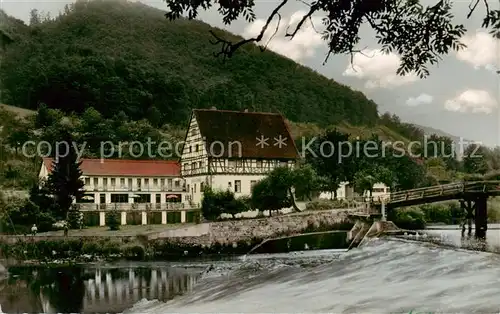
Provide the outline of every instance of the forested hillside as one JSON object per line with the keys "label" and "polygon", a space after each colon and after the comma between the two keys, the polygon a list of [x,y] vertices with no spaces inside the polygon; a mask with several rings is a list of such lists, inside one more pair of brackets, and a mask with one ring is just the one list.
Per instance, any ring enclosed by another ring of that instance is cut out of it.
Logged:
{"label": "forested hillside", "polygon": [[[8,40],[2,49],[0,69],[1,95],[0,104],[13,105],[0,112],[0,187],[24,190],[35,182],[40,161],[21,155],[21,144],[27,141],[57,143],[61,130],[66,129],[73,133],[77,141],[88,143],[84,157],[97,157],[100,141],[124,142],[154,140],[182,141],[191,109],[215,107],[222,109],[281,112],[290,122],[294,138],[316,136],[333,127],[353,139],[377,137],[382,140],[409,142],[422,140],[423,132],[418,126],[401,122],[397,116],[386,113],[379,116],[376,104],[362,94],[323,76],[284,57],[269,51],[263,52],[252,44],[239,49],[233,58],[224,62],[213,54],[221,47],[211,45],[210,29],[229,37],[233,35],[198,21],[179,20],[170,23],[161,11],[136,2],[88,0],[78,0],[55,19],[32,10],[30,26],[0,11],[0,33]],[[438,182],[448,182],[460,178],[461,172],[482,173],[500,168],[500,152],[492,153],[487,161],[459,164],[453,157],[443,156],[425,161],[426,172]],[[35,115],[22,120],[17,109],[12,113],[13,106],[39,110]],[[435,141],[446,143],[447,151],[451,151],[450,139],[436,136]],[[135,158],[126,154],[115,157]]]}
{"label": "forested hillside", "polygon": [[212,55],[221,47],[210,44],[213,37],[208,33],[211,29],[226,36],[230,34],[201,22],[183,20],[169,22],[162,11],[142,4],[122,1],[78,1],[57,18],[47,20],[34,16],[28,34],[7,47],[0,70],[2,82],[2,103],[33,109],[37,108],[39,103],[45,103],[51,108],[80,112],[92,105],[106,117],[111,117],[121,111],[135,119],[147,118],[155,127],[165,123],[186,123],[191,109],[215,106],[226,109],[281,112],[291,121],[316,123],[321,126],[345,122],[355,125],[374,125],[378,122],[377,105],[362,94],[323,76],[284,57],[269,51],[263,53],[254,45],[247,46],[225,63]]}

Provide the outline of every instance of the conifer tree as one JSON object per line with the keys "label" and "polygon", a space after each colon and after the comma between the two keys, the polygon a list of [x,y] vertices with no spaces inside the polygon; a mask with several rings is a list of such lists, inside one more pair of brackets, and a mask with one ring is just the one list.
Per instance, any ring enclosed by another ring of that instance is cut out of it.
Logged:
{"label": "conifer tree", "polygon": [[63,142],[68,144],[65,148],[64,145],[60,145],[59,156],[56,157],[53,163],[53,168],[48,180],[49,188],[55,199],[58,209],[58,217],[64,219],[68,220],[68,214],[72,204],[73,199],[80,200],[84,194],[83,188],[84,184],[81,178],[82,172],[80,168],[82,162],[77,160],[78,158],[76,151],[73,144],[73,136],[67,131],[63,131]]}

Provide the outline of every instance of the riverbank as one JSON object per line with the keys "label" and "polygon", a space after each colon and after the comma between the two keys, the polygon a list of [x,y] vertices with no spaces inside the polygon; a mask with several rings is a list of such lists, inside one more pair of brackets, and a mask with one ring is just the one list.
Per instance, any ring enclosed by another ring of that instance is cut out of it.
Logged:
{"label": "riverbank", "polygon": [[[175,260],[185,258],[194,258],[245,254],[258,244],[267,239],[276,237],[337,230],[349,231],[354,224],[346,212],[332,211],[324,211],[256,219],[230,220],[172,228],[143,233],[119,235],[109,231],[105,235],[97,233],[93,236],[81,236],[75,235],[66,237],[52,234],[42,234],[35,236],[9,236],[0,238],[0,255],[5,258],[15,260],[20,263],[73,263],[123,259],[136,260]],[[336,236],[334,241],[330,236],[318,242],[327,241],[332,245],[342,247],[345,241],[342,237]],[[281,245],[274,249],[286,251]],[[317,242],[297,237],[301,241]],[[319,247],[325,247],[319,243]]]}

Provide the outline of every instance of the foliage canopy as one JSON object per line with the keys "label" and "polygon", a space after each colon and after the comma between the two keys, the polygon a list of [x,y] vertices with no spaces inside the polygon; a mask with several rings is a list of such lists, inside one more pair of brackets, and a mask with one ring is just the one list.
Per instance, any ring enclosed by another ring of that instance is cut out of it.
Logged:
{"label": "foliage canopy", "polygon": [[[397,73],[403,75],[415,71],[421,78],[429,75],[427,65],[437,63],[442,55],[464,47],[459,40],[466,31],[464,25],[453,23],[452,0],[434,0],[431,5],[424,5],[418,0],[313,0],[303,2],[308,8],[299,19],[298,23],[287,31],[285,36],[292,38],[308,23],[313,23],[313,17],[321,16],[324,29],[320,32],[328,47],[325,63],[331,54],[354,54],[360,41],[360,28],[365,24],[375,32],[378,43],[384,52],[396,51],[401,57],[401,63]],[[200,10],[207,10],[217,3],[223,23],[228,24],[242,17],[249,23],[256,20],[254,9],[256,2],[252,0],[224,1],[204,0],[200,1],[182,0],[165,0],[170,10],[166,15],[172,21],[185,14],[191,19],[196,18]],[[234,41],[213,34],[222,45],[220,54],[231,57],[237,49],[248,43],[261,43],[271,24],[276,18],[280,23],[282,10],[289,0],[280,0],[269,14],[258,35],[244,40]],[[482,3],[486,11],[482,26],[490,29],[491,33],[500,39],[500,10],[491,8],[488,0],[471,0],[470,10],[467,16],[469,18],[476,11],[478,4]]]}

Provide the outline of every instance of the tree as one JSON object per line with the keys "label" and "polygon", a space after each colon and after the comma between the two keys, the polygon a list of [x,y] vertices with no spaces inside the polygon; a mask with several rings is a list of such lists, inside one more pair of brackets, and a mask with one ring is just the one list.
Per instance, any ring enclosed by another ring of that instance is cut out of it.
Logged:
{"label": "tree", "polygon": [[58,217],[66,220],[68,219],[68,214],[74,198],[78,201],[83,197],[84,193],[83,188],[85,183],[81,180],[82,172],[80,168],[82,162],[77,160],[77,154],[74,148],[72,135],[68,132],[65,132],[62,142],[68,143],[67,149],[61,151],[61,156],[57,156],[53,163],[53,167],[52,171],[49,175],[48,182],[51,193],[54,197],[59,210]]}
{"label": "tree", "polygon": [[210,187],[205,187],[202,200],[201,209],[203,217],[208,220],[216,220],[222,213],[222,209],[219,207],[217,205],[215,193]]}
{"label": "tree", "polygon": [[413,189],[422,186],[425,182],[425,175],[426,175],[424,166],[420,164],[415,160],[410,157],[405,155],[395,159],[395,166],[389,169],[394,172],[395,182],[398,189],[403,190]]}
{"label": "tree", "polygon": [[253,187],[251,199],[252,207],[262,211],[269,210],[270,216],[273,210],[277,212],[281,209],[292,206],[292,199],[293,173],[289,168],[282,167],[278,167],[271,172],[267,177],[260,181]]}
{"label": "tree", "polygon": [[237,199],[235,198],[234,193],[228,190],[224,191],[213,191],[210,187],[206,187],[204,191],[202,203],[202,213],[205,218],[209,220],[216,220],[222,213],[226,213],[232,215],[235,219],[235,215],[244,211],[248,211],[248,208],[243,200]]}
{"label": "tree", "polygon": [[[336,0],[318,0],[306,3],[308,9],[295,26],[286,31],[285,37],[292,39],[306,23],[313,23],[313,17],[321,16],[324,28],[322,34],[329,48],[325,63],[331,54],[355,53],[360,40],[359,33],[361,27],[366,24],[375,32],[378,43],[384,52],[397,51],[401,56],[401,62],[397,73],[401,75],[414,71],[421,77],[429,75],[427,65],[437,63],[442,55],[464,47],[459,40],[466,31],[463,25],[458,25],[453,22],[452,3],[448,0],[435,0],[434,5],[424,6],[419,0],[377,0],[344,1]],[[243,17],[247,22],[255,22],[256,16],[253,10],[256,1],[222,1],[208,0],[195,2],[188,0],[165,0],[170,10],[166,15],[167,19],[174,20],[186,15],[190,19],[197,18],[199,11],[208,9],[217,3],[225,25]],[[237,49],[248,43],[261,43],[268,28],[273,28],[275,34],[279,29],[272,24],[276,19],[279,25],[281,18],[280,12],[289,0],[280,0],[269,15],[257,36],[236,42],[224,39],[212,32],[217,44],[222,44],[222,48],[218,55],[231,57]],[[500,9],[489,10],[488,0],[483,0],[486,11],[482,26],[490,29],[495,36],[500,37]],[[480,1],[472,0],[468,17],[475,11]]]}
{"label": "tree", "polygon": [[361,193],[365,191],[369,191],[369,196],[372,197],[373,186],[377,183],[382,183],[391,188],[394,184],[394,172],[385,167],[378,164],[374,164],[369,167],[362,169],[354,175],[354,185],[356,190]]}
{"label": "tree", "polygon": [[120,230],[120,224],[121,226],[120,219],[120,212],[116,211],[118,210],[113,210],[108,213],[107,214],[105,218],[106,218],[106,224],[109,228],[109,230],[113,231]]}
{"label": "tree", "polygon": [[335,199],[336,197],[337,190],[342,181],[348,181],[348,169],[350,169],[352,157],[349,151],[349,139],[349,135],[340,132],[336,129],[329,130],[311,145],[311,151],[306,151],[306,160],[308,164],[310,164],[319,176],[323,177],[321,181],[323,183],[322,190],[332,192]]}
{"label": "tree", "polygon": [[321,180],[312,166],[308,164],[304,164],[293,170],[293,185],[296,198],[306,198],[310,201],[312,201],[312,193],[319,191],[321,188],[322,183]]}
{"label": "tree", "polygon": [[42,21],[42,20],[39,13],[37,9],[32,9],[30,12],[30,21],[29,25],[31,26],[35,26],[40,24]]}
{"label": "tree", "polygon": [[365,171],[360,171],[355,174],[354,179],[354,188],[359,194],[363,194],[365,191],[369,191],[369,195],[371,198],[374,184],[378,182],[378,180],[367,172]]}
{"label": "tree", "polygon": [[463,167],[465,172],[471,174],[484,174],[488,172],[489,168],[486,158],[486,149],[477,144],[473,144],[468,146],[465,150],[463,160]]}

